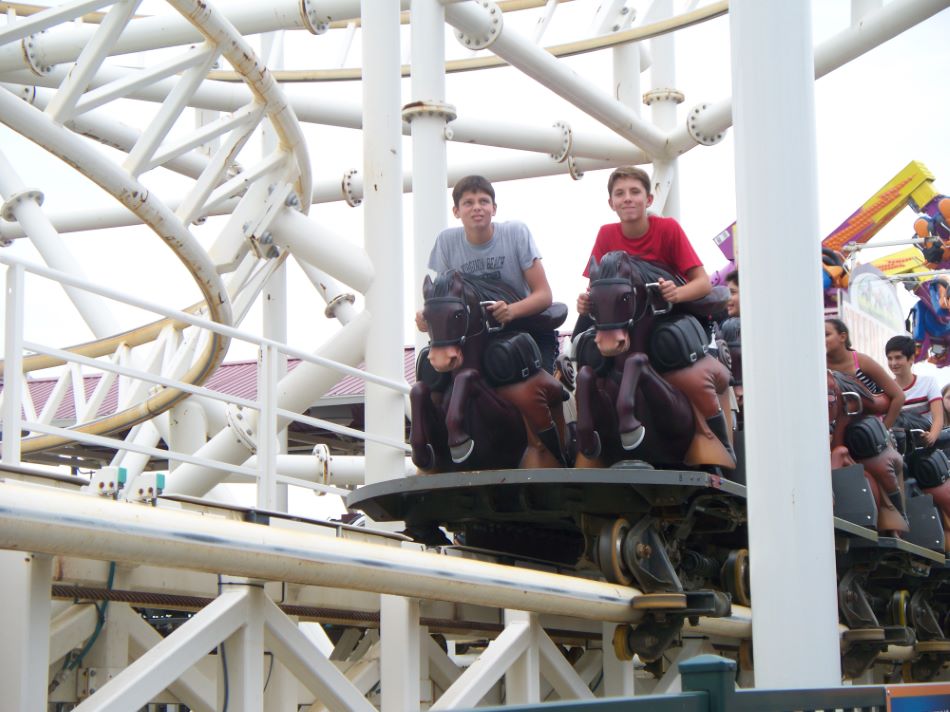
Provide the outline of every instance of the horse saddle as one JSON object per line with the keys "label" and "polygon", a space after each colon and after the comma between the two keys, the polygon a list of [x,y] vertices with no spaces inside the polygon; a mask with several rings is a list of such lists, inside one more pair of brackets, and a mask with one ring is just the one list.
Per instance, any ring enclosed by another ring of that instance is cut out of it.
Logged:
{"label": "horse saddle", "polygon": [[564,303],[554,302],[545,310],[537,314],[514,320],[506,327],[507,330],[516,331],[540,331],[555,330],[565,322],[568,312],[568,308]]}

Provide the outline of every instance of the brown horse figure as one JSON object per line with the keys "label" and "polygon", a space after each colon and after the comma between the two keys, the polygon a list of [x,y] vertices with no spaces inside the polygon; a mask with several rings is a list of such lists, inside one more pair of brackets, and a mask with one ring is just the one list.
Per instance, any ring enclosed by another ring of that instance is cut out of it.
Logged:
{"label": "brown horse figure", "polygon": [[[651,334],[658,323],[673,323],[665,315],[672,307],[661,298],[657,283],[659,278],[674,279],[670,272],[657,265],[622,252],[610,252],[598,263],[592,258],[589,272],[591,315],[595,323],[593,340],[588,332],[578,338],[577,413],[577,467],[605,466],[632,455],[653,465],[712,465],[733,469],[736,465],[729,438],[727,389],[730,375],[727,368],[718,360],[705,353],[705,342],[686,360],[693,363],[659,373],[651,363],[650,352]],[[681,314],[688,308],[714,310],[723,306],[726,300],[719,295],[719,303],[676,305]]]}
{"label": "brown horse figure", "polygon": [[831,458],[833,469],[858,462],[863,465],[866,478],[878,509],[878,531],[903,533],[909,531],[909,526],[903,514],[906,510],[903,501],[903,457],[885,440],[876,446],[863,444],[868,440],[862,433],[880,436],[885,426],[878,420],[865,420],[886,413],[889,405],[889,398],[883,394],[873,394],[853,376],[829,369],[827,377]]}
{"label": "brown horse figure", "polygon": [[[436,374],[444,374],[442,385],[434,387],[424,379],[417,380],[410,392],[412,424],[410,434],[411,453],[414,464],[423,472],[563,466],[564,419],[562,409],[564,390],[552,375],[541,369],[519,382],[493,388],[482,375],[482,355],[494,332],[502,329],[498,324],[492,325],[484,304],[495,301],[517,302],[518,297],[505,285],[497,280],[450,271],[432,280],[427,276],[423,288],[425,300],[423,314],[428,326],[430,341],[428,364]],[[531,322],[541,328],[556,328],[556,323],[544,323],[542,318]]]}

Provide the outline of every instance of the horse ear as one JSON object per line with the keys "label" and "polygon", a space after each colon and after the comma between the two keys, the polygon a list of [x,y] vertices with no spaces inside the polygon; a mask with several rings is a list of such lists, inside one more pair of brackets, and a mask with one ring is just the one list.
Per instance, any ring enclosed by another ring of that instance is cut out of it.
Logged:
{"label": "horse ear", "polygon": [[588,266],[588,272],[589,278],[593,280],[597,278],[599,274],[599,265],[595,256],[591,255]]}
{"label": "horse ear", "polygon": [[461,272],[454,270],[451,274],[452,283],[453,291],[461,291],[464,287],[464,283]]}
{"label": "horse ear", "polygon": [[423,295],[425,299],[429,298],[434,288],[433,282],[430,276],[426,273],[423,284]]}

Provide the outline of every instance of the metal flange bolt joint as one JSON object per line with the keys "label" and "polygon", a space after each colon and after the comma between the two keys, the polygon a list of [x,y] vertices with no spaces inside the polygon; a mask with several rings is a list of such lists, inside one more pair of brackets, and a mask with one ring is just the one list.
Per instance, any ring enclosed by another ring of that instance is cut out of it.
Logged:
{"label": "metal flange bolt joint", "polygon": [[254,455],[257,451],[257,445],[253,427],[247,415],[241,406],[230,404],[226,410],[226,420],[231,430],[246,448]]}
{"label": "metal flange bolt joint", "polygon": [[21,40],[21,46],[23,55],[31,71],[38,76],[48,75],[53,67],[41,63],[37,53],[38,49],[37,37],[47,31],[44,30],[39,33],[33,34],[26,37]]}
{"label": "metal flange bolt joint", "polygon": [[359,173],[357,169],[351,169],[344,173],[341,183],[342,194],[345,201],[350,207],[355,207],[361,204],[362,198],[357,195],[354,189],[353,183],[354,179]]}
{"label": "metal flange bolt joint", "polygon": [[556,163],[562,163],[571,155],[573,146],[573,136],[571,127],[566,121],[558,121],[553,124],[554,128],[560,129],[562,134],[562,138],[560,150],[551,153],[550,156]]}
{"label": "metal flange bolt joint", "polygon": [[457,115],[456,107],[449,103],[433,100],[420,100],[406,104],[402,109],[401,113],[403,121],[410,124],[416,117],[440,117],[447,123],[456,119]]}
{"label": "metal flange bolt joint", "polygon": [[325,311],[325,316],[331,319],[336,317],[335,311],[339,305],[345,302],[352,304],[355,302],[355,295],[348,293],[344,293],[336,296],[328,302]]}
{"label": "metal flange bolt joint", "polygon": [[691,137],[698,143],[702,145],[711,146],[717,144],[723,139],[725,133],[708,134],[701,131],[699,126],[701,114],[707,109],[709,105],[704,103],[696,106],[691,109],[687,117],[687,129]]}
{"label": "metal flange bolt joint", "polygon": [[501,10],[495,3],[490,0],[477,0],[479,4],[488,11],[489,19],[489,26],[485,32],[476,36],[468,34],[460,30],[455,30],[455,35],[459,42],[470,50],[478,50],[485,49],[491,46],[500,34],[503,26],[503,14]]}
{"label": "metal flange bolt joint", "polygon": [[12,222],[17,220],[16,215],[16,210],[18,206],[28,200],[35,201],[37,205],[42,205],[44,200],[44,194],[37,190],[29,190],[16,193],[10,196],[0,207],[0,218]]}
{"label": "metal flange bolt joint", "polygon": [[327,16],[320,16],[313,0],[300,0],[300,14],[305,28],[313,34],[318,35],[326,33],[329,30],[331,17]]}
{"label": "metal flange bolt joint", "polygon": [[643,103],[649,107],[656,103],[663,101],[670,101],[679,104],[685,100],[685,96],[682,92],[669,88],[655,89],[645,93],[643,96]]}

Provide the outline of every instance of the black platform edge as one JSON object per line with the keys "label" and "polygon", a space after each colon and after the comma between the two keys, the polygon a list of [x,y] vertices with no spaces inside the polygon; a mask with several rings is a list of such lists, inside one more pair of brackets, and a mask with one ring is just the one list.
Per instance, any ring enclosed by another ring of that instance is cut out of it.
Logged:
{"label": "black platform edge", "polygon": [[745,497],[746,488],[721,476],[697,471],[611,468],[584,469],[566,468],[543,469],[479,470],[428,475],[414,475],[363,486],[347,495],[345,502],[348,507],[358,509],[360,503],[380,497],[396,494],[410,494],[473,487],[537,484],[558,484],[581,485],[607,484],[656,485],[702,487],[720,490],[738,497]]}

